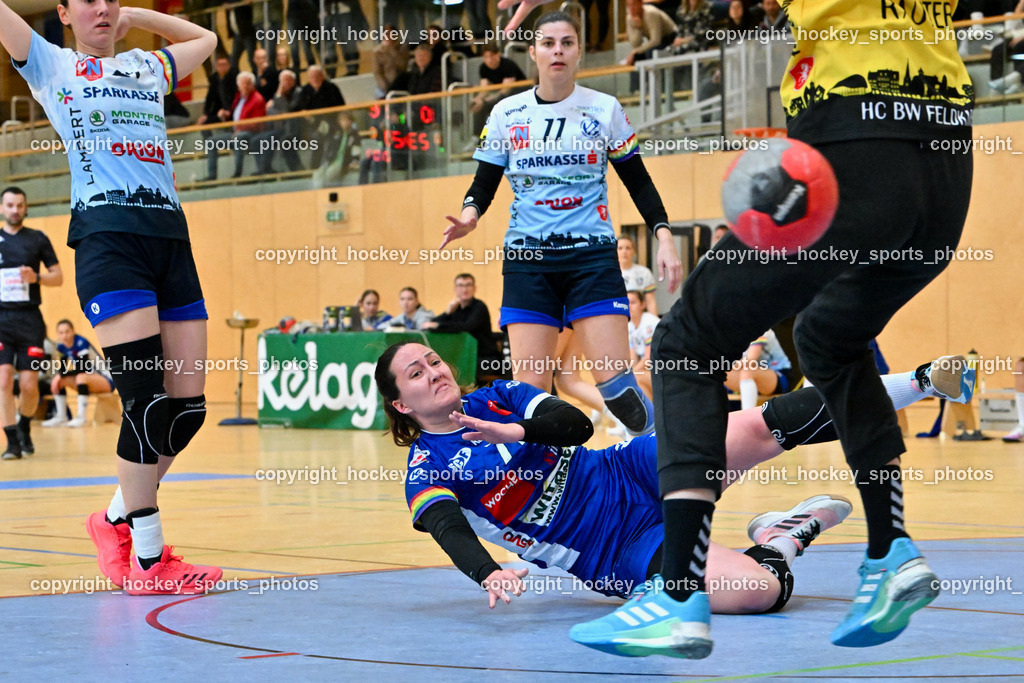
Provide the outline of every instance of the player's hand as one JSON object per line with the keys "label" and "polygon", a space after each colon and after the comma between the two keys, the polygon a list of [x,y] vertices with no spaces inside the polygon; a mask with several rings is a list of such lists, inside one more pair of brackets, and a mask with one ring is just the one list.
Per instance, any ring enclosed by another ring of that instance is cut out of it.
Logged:
{"label": "player's hand", "polygon": [[477,225],[477,217],[471,214],[467,221],[450,215],[444,217],[452,223],[447,227],[443,233],[444,237],[439,249],[443,249],[447,244],[457,239],[464,237],[474,230]]}
{"label": "player's hand", "polygon": [[658,275],[659,281],[664,281],[667,273],[669,283],[669,292],[672,293],[677,289],[682,281],[682,264],[673,239],[669,238],[663,239],[659,239],[659,246],[656,259],[658,268]]}
{"label": "player's hand", "polygon": [[499,599],[507,604],[511,602],[510,592],[516,596],[520,596],[525,590],[525,585],[522,580],[530,570],[525,569],[510,570],[504,569],[492,572],[482,583],[489,596],[489,608],[493,609]]}
{"label": "player's hand", "polygon": [[520,4],[513,17],[503,30],[507,32],[511,32],[515,30],[523,23],[534,7],[545,3],[548,0],[499,0],[498,5],[498,9],[507,9],[517,4]]}
{"label": "player's hand", "polygon": [[28,266],[21,266],[19,269],[19,274],[23,282],[30,284],[38,283],[38,276],[32,268]]}
{"label": "player's hand", "polygon": [[114,41],[116,42],[123,39],[132,26],[132,15],[134,11],[134,8],[126,6],[122,6],[119,15],[118,25],[115,28]]}
{"label": "player's hand", "polygon": [[503,423],[493,422],[471,417],[456,411],[449,416],[451,420],[470,430],[472,430],[462,435],[463,440],[484,440],[492,444],[500,444],[519,442],[525,437],[525,430],[521,425],[513,423]]}

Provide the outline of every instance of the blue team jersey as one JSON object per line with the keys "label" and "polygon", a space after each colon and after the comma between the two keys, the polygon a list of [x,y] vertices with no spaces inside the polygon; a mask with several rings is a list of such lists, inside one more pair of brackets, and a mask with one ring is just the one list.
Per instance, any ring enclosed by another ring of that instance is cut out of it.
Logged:
{"label": "blue team jersey", "polygon": [[109,370],[103,359],[90,342],[80,335],[76,334],[70,348],[61,343],[57,344],[57,349],[60,354],[73,363],[77,372],[85,372],[101,374],[109,377]]}
{"label": "blue team jersey", "polygon": [[[601,451],[591,451],[581,446],[563,448],[523,442],[493,445],[483,441],[466,441],[461,438],[465,428],[444,434],[423,432],[410,449],[406,494],[415,527],[423,531],[418,519],[429,506],[441,500],[457,501],[476,535],[542,567],[558,566],[587,582],[586,587],[607,594],[628,594],[631,587],[645,580],[644,571],[662,537],[660,504],[658,500],[653,439],[635,439],[631,445],[637,457],[621,457],[624,444]],[[496,381],[489,387],[476,390],[463,398],[465,415],[502,423],[514,423],[531,417],[538,405],[550,395],[529,385],[513,381]]]}
{"label": "blue team jersey", "polygon": [[176,85],[175,65],[170,54],[164,50],[149,52],[137,49],[106,58],[93,57],[50,44],[33,31],[28,58],[24,64],[14,63],[65,145],[71,174],[71,219],[67,244],[73,246],[90,233],[109,231],[187,240],[187,228],[174,186],[174,177],[163,114],[163,99]]}
{"label": "blue team jersey", "polygon": [[609,216],[606,175],[608,162],[622,162],[637,153],[636,136],[619,102],[612,96],[577,85],[570,96],[556,103],[540,104],[533,89],[499,101],[492,110],[473,158],[503,167],[514,193],[509,226],[504,242],[506,249],[542,249],[549,266],[571,257],[580,248],[616,245],[616,236]]}

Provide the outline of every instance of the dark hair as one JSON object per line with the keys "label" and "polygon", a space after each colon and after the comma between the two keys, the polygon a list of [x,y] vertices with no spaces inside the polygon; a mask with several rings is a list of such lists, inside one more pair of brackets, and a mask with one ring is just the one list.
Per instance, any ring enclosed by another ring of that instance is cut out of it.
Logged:
{"label": "dark hair", "polygon": [[467,279],[472,281],[475,286],[475,278],[472,274],[468,273],[461,273],[456,275],[453,281],[454,283],[461,279]]}
{"label": "dark hair", "polygon": [[[418,344],[422,342],[407,340],[395,344],[387,348],[378,359],[375,370],[374,377],[378,392],[383,400],[385,414],[389,422],[389,430],[396,445],[405,447],[410,446],[418,439],[422,431],[421,425],[413,418],[400,412],[393,405],[393,401],[400,399],[400,391],[397,385],[396,375],[391,368],[395,356],[402,347],[409,344]],[[462,386],[455,368],[450,368],[462,394],[467,393],[466,388]]]}
{"label": "dark hair", "polygon": [[629,241],[633,246],[635,250],[636,247],[636,243],[635,239],[631,236],[626,234],[622,234],[616,237],[618,242],[624,240]]}
{"label": "dark hair", "polygon": [[395,356],[402,347],[409,344],[420,343],[412,340],[399,342],[387,348],[378,359],[374,376],[377,389],[383,400],[384,411],[389,423],[389,429],[396,446],[409,446],[421,435],[421,426],[413,418],[398,411],[393,405],[393,401],[398,400],[400,395],[395,375],[391,368]]}
{"label": "dark hair", "polygon": [[361,305],[367,296],[371,294],[377,296],[378,300],[380,300],[379,292],[373,289],[366,289],[361,295],[358,300],[358,303]]}
{"label": "dark hair", "polygon": [[576,34],[578,41],[581,31],[580,23],[571,15],[562,11],[551,11],[540,16],[534,25],[534,43],[542,36],[542,32],[539,31],[540,27],[546,24],[553,23],[564,22],[570,24]]}
{"label": "dark hair", "polygon": [[482,48],[482,52],[487,53],[500,53],[501,50],[497,44],[492,42],[487,42]]}
{"label": "dark hair", "polygon": [[55,329],[61,325],[66,324],[74,331],[74,326],[72,322],[68,319],[64,318],[57,322]]}
{"label": "dark hair", "polygon": [[26,194],[20,187],[14,186],[8,186],[0,192],[0,198],[9,193],[16,194],[26,198]]}
{"label": "dark hair", "polygon": [[416,289],[410,286],[406,286],[408,287],[405,287],[400,290],[400,294],[407,291],[411,292],[418,301],[418,293]]}

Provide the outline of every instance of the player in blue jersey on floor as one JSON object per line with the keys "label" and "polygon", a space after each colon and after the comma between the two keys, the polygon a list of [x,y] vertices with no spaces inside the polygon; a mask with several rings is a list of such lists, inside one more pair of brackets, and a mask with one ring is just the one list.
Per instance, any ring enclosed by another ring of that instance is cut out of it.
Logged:
{"label": "player in blue jersey on floor", "polygon": [[[429,531],[461,571],[488,590],[491,606],[523,591],[526,570],[502,569],[479,543],[479,536],[541,567],[558,566],[578,578],[583,586],[611,595],[628,595],[659,571],[663,533],[656,467],[656,434],[646,435],[603,450],[591,450],[581,446],[594,433],[591,421],[578,409],[526,383],[502,381],[463,395],[448,365],[431,349],[413,341],[391,346],[379,359],[375,375],[395,443],[410,448],[406,494],[416,528]],[[756,545],[742,554],[711,543],[708,559],[711,607],[718,613],[770,612],[781,608],[792,595],[792,562],[820,532],[842,521],[852,508],[844,499],[816,496],[788,511],[760,514],[747,529]],[[730,414],[727,485],[750,468],[798,445],[836,440],[830,418],[814,388],[771,399],[764,407]],[[921,380],[934,363],[910,372],[883,378],[895,406],[902,407],[934,393]]]}
{"label": "player in blue jersey on floor", "polygon": [[[12,10],[0,1],[0,40],[66,146],[71,175],[71,217],[67,244],[75,250],[76,284],[83,311],[94,326],[123,405],[124,416],[117,448],[119,486],[106,511],[92,514],[86,526],[97,547],[99,567],[112,582],[132,594],[191,593],[204,591],[221,578],[221,569],[189,565],[165,546],[157,503],[157,483],[205,419],[204,374],[201,369],[206,358],[206,309],[190,246],[185,217],[177,198],[163,115],[163,97],[214,52],[216,35],[187,21],[145,9],[120,6],[117,0],[60,0],[59,19],[75,33],[76,51],[49,44]],[[152,52],[136,49],[115,55],[115,45],[132,27],[156,34],[171,44]],[[186,372],[172,372],[179,361]]]}
{"label": "player in blue jersey on floor", "polygon": [[470,233],[490,204],[504,174],[508,178],[515,196],[504,241],[503,286],[500,326],[508,330],[514,378],[546,390],[551,387],[558,334],[566,320],[577,333],[606,406],[635,435],[653,430],[653,408],[631,373],[627,330],[628,300],[617,257],[617,240],[609,211],[606,175],[610,161],[648,227],[660,240],[656,259],[661,277],[668,276],[670,292],[681,283],[682,270],[662,201],[639,155],[636,136],[617,99],[574,83],[581,55],[578,23],[564,12],[551,12],[538,19],[530,54],[538,69],[538,87],[502,100],[494,106],[473,158],[480,163],[459,217],[450,216],[441,247]]}

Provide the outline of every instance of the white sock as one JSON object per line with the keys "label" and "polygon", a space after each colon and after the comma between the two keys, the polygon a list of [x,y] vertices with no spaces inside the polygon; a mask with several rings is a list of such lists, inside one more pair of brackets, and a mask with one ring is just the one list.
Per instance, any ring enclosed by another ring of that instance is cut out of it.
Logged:
{"label": "white sock", "polygon": [[84,420],[86,417],[86,412],[89,399],[88,395],[78,395],[77,400],[78,411],[77,416],[80,419]]}
{"label": "white sock", "polygon": [[107,521],[112,523],[118,520],[126,520],[127,512],[123,498],[122,492],[120,485],[116,490],[106,511],[106,517]]}
{"label": "white sock", "polygon": [[1015,392],[1015,401],[1018,418],[1018,428],[1024,430],[1024,392]]}
{"label": "white sock", "polygon": [[881,379],[892,402],[896,411],[900,410],[918,401],[931,395],[919,389],[916,384],[914,371],[904,373],[884,375]]}
{"label": "white sock", "polygon": [[791,567],[800,550],[800,546],[793,538],[784,535],[780,535],[773,538],[764,544],[780,551],[784,556],[787,564]]}
{"label": "white sock", "polygon": [[137,558],[144,559],[161,558],[164,545],[159,511],[146,516],[133,518],[131,525],[131,533],[134,551]]}
{"label": "white sock", "polygon": [[758,392],[756,381],[752,379],[745,379],[740,381],[739,386],[741,401],[741,408],[745,409],[753,408],[757,406]]}
{"label": "white sock", "polygon": [[55,408],[54,416],[60,418],[60,420],[66,420],[67,400],[65,395],[57,394],[54,396]]}

